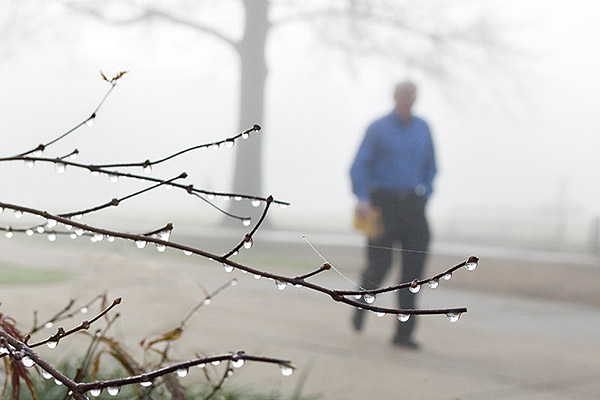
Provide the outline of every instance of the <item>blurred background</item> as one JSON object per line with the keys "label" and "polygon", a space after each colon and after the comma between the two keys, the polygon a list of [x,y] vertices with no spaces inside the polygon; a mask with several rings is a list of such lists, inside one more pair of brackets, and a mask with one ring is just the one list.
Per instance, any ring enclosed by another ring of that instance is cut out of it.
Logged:
{"label": "blurred background", "polygon": [[[598,36],[598,8],[584,1],[414,1],[382,2],[357,1],[135,1],[121,2],[2,0],[0,14],[0,126],[3,156],[16,154],[53,138],[88,117],[110,86],[100,78],[100,71],[110,78],[123,69],[128,71],[100,111],[93,127],[86,127],[44,153],[53,158],[79,148],[82,163],[140,161],[162,157],[184,148],[232,136],[255,122],[263,126],[259,165],[251,177],[242,177],[244,191],[292,202],[293,207],[272,212],[269,219],[275,228],[343,232],[351,231],[354,201],[347,172],[368,123],[391,109],[393,83],[409,77],[420,87],[415,112],[429,121],[433,131],[439,168],[429,212],[436,239],[455,238],[540,247],[597,251],[600,210],[598,140],[599,58],[592,39]],[[100,196],[111,198],[130,191],[137,184],[123,180],[106,188],[79,170],[59,177],[48,164],[28,170],[21,163],[3,164],[0,193],[3,200],[50,208],[57,205],[59,211],[95,204]],[[233,191],[237,148],[253,144],[240,143],[233,149],[189,153],[168,166],[155,169],[154,175],[167,178],[186,170],[194,186],[219,191]],[[190,196],[159,193],[134,200],[134,205],[114,211],[119,217],[139,218],[162,207],[179,212],[184,223],[216,225],[223,218],[211,208]],[[246,97],[240,104],[241,67],[261,59],[263,48],[266,74],[261,77],[260,64],[244,88]],[[67,190],[66,181],[77,183],[77,193]]]}
{"label": "blurred background", "polygon": [[[176,347],[180,360],[198,351],[219,352],[243,348],[253,353],[289,357],[300,368],[291,381],[260,367],[245,368],[238,381],[288,392],[308,379],[305,393],[318,393],[329,399],[397,398],[400,385],[406,398],[536,399],[597,398],[598,384],[600,209],[599,113],[600,59],[595,38],[599,36],[600,7],[585,0],[394,0],[211,0],[131,1],[0,0],[0,158],[22,153],[50,141],[87,119],[111,87],[99,72],[110,78],[127,70],[100,109],[92,126],[85,126],[45,150],[44,157],[57,158],[79,149],[78,163],[99,164],[157,160],[186,148],[229,138],[258,122],[264,129],[232,147],[193,151],[153,168],[151,176],[168,179],[187,171],[185,183],[207,190],[274,197],[292,204],[289,208],[272,207],[265,228],[258,231],[252,251],[242,251],[236,261],[293,277],[311,271],[327,259],[337,269],[314,279],[328,288],[354,288],[364,263],[364,238],[351,227],[355,200],[350,189],[349,168],[369,122],[393,109],[392,90],[397,80],[412,79],[419,86],[415,112],[429,122],[433,132],[439,171],[428,210],[434,236],[427,274],[436,274],[474,254],[482,258],[476,273],[457,271],[456,278],[434,291],[424,287],[420,294],[420,307],[469,307],[459,324],[449,324],[443,316],[422,318],[417,335],[424,348],[415,354],[388,347],[395,318],[370,318],[368,331],[356,336],[348,324],[352,310],[308,290],[277,290],[271,281],[254,279],[237,271],[227,274],[218,264],[170,250],[159,256],[150,245],[142,252],[126,241],[99,244],[60,237],[53,244],[40,235],[0,237],[0,308],[26,326],[33,309],[50,316],[72,297],[82,301],[102,291],[125,297],[115,335],[139,351],[138,340],[175,325],[202,296],[235,276],[240,283],[203,310]],[[236,245],[248,229],[237,221],[229,226],[221,213],[185,191],[159,189],[83,218],[85,223],[133,232],[146,232],[174,222],[173,240],[220,254]],[[30,169],[21,161],[0,162],[0,201],[60,213],[85,209],[148,187],[148,183],[122,178],[116,182],[70,166],[60,175],[51,163],[37,163]],[[214,205],[243,214],[261,212],[247,203],[215,198]],[[1,213],[0,226],[30,226],[40,221]],[[394,306],[394,295],[378,297],[378,304]],[[139,166],[129,172],[144,174]]]}

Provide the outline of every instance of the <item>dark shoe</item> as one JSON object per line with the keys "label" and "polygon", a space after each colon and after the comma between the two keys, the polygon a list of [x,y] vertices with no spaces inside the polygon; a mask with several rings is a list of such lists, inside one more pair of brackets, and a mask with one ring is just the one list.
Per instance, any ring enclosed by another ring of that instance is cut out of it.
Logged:
{"label": "dark shoe", "polygon": [[419,350],[420,347],[418,343],[409,338],[395,338],[392,343],[394,347],[401,348],[408,350],[412,350],[415,351]]}
{"label": "dark shoe", "polygon": [[354,329],[358,332],[361,332],[363,328],[364,322],[364,311],[362,310],[357,310],[359,309],[355,310],[355,313],[352,320],[352,325]]}

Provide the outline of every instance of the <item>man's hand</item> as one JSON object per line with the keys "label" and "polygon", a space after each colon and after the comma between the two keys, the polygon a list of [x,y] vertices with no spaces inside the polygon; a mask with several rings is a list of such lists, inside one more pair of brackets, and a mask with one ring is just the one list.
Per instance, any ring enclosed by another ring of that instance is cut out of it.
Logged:
{"label": "man's hand", "polygon": [[362,218],[367,218],[372,208],[371,202],[367,200],[359,200],[357,207],[357,211],[358,215]]}

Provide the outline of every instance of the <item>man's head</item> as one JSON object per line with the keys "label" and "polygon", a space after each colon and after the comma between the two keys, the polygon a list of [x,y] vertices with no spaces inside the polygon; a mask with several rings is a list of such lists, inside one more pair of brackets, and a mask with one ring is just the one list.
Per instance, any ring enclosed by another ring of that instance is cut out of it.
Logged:
{"label": "man's head", "polygon": [[416,85],[409,81],[404,81],[398,83],[395,87],[394,92],[394,96],[396,112],[400,116],[403,121],[407,121],[411,119],[412,113],[412,107],[416,98]]}

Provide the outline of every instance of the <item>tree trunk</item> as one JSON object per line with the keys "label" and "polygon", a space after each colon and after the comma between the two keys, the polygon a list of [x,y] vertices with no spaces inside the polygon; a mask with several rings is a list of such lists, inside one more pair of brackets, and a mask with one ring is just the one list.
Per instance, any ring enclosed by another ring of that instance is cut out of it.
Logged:
{"label": "tree trunk", "polygon": [[[265,87],[267,74],[265,55],[266,39],[269,28],[268,11],[269,5],[267,0],[243,0],[246,15],[244,34],[239,44],[238,49],[240,60],[239,130],[243,131],[251,127],[256,123],[262,126],[264,118]],[[265,132],[261,130],[260,132],[252,134],[248,139],[237,145],[237,152],[236,156],[232,191],[235,193],[259,196],[267,196],[263,193],[262,180],[262,151]],[[230,212],[236,215],[252,217],[252,222],[256,222],[261,213],[262,207],[254,208],[248,201],[232,202]]]}

